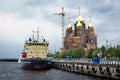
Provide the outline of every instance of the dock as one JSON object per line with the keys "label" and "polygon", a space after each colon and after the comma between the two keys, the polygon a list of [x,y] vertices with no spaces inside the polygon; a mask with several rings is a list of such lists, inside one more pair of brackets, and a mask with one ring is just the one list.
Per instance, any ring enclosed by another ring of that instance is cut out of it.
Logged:
{"label": "dock", "polygon": [[100,77],[105,78],[114,79],[118,79],[119,80],[120,78],[120,62],[118,63],[105,63],[107,62],[99,63],[100,64],[96,63],[89,62],[75,61],[70,60],[72,61],[62,60],[58,61],[60,60],[56,61],[54,61],[52,62],[53,68],[62,70],[76,73],[88,75]]}

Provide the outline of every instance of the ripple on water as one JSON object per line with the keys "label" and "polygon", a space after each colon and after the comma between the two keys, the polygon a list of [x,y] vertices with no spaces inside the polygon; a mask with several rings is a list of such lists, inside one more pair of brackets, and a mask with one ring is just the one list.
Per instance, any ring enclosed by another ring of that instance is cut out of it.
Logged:
{"label": "ripple on water", "polygon": [[24,70],[20,69],[20,66],[22,66],[17,64],[19,63],[15,62],[0,62],[0,80],[104,80],[101,78],[90,76],[83,75],[69,72],[64,71],[55,69],[46,70],[38,71],[34,71]]}

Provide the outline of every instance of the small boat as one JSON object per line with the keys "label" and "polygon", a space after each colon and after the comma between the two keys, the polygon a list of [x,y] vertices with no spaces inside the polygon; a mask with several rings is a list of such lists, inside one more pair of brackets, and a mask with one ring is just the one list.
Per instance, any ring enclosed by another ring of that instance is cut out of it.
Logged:
{"label": "small boat", "polygon": [[29,38],[29,39],[25,41],[24,48],[21,53],[22,53],[22,61],[21,59],[22,63],[21,62],[22,66],[21,68],[25,70],[41,70],[50,69],[52,64],[51,65],[51,60],[49,59],[47,59],[47,51],[49,43],[44,39],[39,39],[39,35],[40,37],[39,32],[40,32],[38,28],[38,30],[33,32],[37,33],[37,37],[35,40],[34,35],[33,33],[33,38]]}

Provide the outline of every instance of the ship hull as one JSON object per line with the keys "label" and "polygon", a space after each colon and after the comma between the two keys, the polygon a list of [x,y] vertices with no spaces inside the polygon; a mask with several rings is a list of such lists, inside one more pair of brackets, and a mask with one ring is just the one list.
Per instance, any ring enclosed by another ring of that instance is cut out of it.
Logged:
{"label": "ship hull", "polygon": [[46,59],[34,58],[31,58],[27,59],[23,59],[22,62],[22,67],[21,68],[25,70],[46,70],[51,69],[52,65],[50,60]]}

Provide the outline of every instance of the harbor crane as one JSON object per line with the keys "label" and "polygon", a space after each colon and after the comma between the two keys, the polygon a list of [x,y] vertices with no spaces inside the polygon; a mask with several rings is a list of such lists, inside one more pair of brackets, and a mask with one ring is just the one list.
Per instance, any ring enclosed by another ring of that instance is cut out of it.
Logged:
{"label": "harbor crane", "polygon": [[62,48],[64,48],[64,18],[65,14],[64,11],[64,7],[62,7],[62,12],[60,13],[55,13],[52,15],[61,15],[62,19]]}

